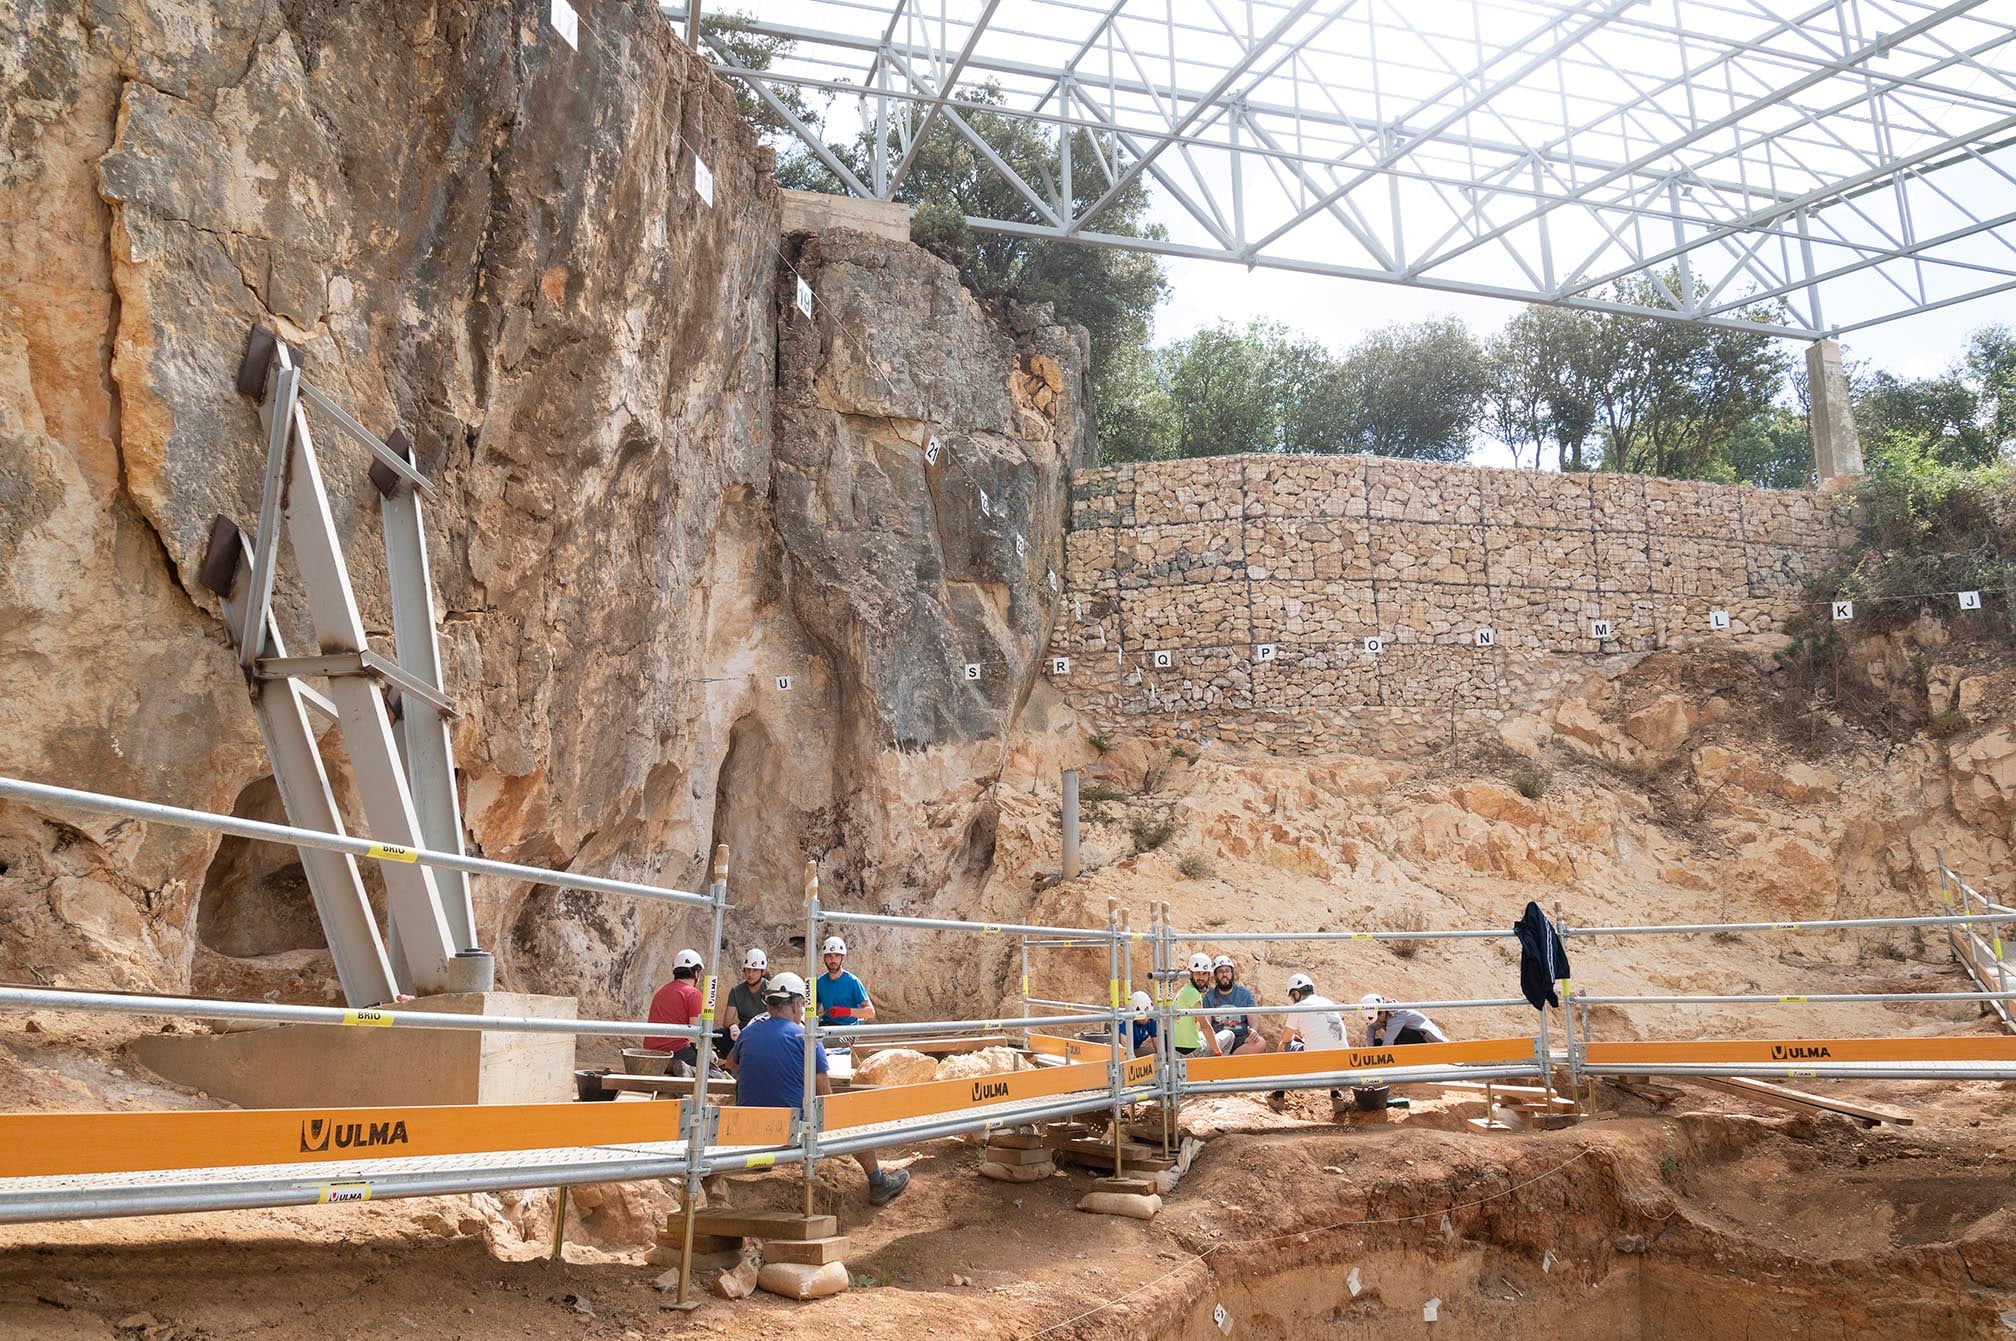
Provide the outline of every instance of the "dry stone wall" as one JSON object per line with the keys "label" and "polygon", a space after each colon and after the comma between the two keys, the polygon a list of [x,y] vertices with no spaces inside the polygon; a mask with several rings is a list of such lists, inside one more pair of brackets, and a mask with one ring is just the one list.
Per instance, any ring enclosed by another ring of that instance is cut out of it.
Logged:
{"label": "dry stone wall", "polygon": [[1433,464],[1383,458],[1239,456],[1107,467],[1075,473],[1066,566],[1070,599],[1051,641],[1051,679],[1102,730],[1249,740],[1285,751],[1330,747],[1411,753],[1548,702],[1589,675],[1658,648],[1690,644],[1776,646],[1801,602],[1804,582],[1837,554],[1847,527],[1826,495],[1618,475],[1570,475]]}

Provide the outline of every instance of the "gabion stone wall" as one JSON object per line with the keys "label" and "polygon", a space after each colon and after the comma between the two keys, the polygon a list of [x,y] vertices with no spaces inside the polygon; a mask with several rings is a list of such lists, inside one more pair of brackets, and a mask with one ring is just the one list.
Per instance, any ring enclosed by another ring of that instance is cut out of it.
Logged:
{"label": "gabion stone wall", "polygon": [[1824,495],[1606,474],[1569,475],[1356,457],[1238,456],[1098,468],[1074,473],[1067,553],[1067,598],[1050,647],[1052,683],[1102,730],[1254,741],[1282,751],[1339,748],[1411,753],[1448,744],[1454,735],[1545,705],[1570,685],[1662,646],[1777,646],[1812,574],[1833,561],[1848,532]]}

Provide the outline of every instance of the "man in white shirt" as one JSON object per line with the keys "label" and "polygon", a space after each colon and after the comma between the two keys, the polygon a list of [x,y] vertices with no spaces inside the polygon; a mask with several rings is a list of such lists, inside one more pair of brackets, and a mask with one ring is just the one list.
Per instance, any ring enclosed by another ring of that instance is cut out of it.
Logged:
{"label": "man in white shirt", "polygon": [[1367,1024],[1367,1047],[1386,1047],[1426,1043],[1445,1043],[1450,1041],[1447,1035],[1425,1015],[1416,1010],[1394,1007],[1376,992],[1361,997],[1360,1007]]}
{"label": "man in white shirt", "polygon": [[[1336,1003],[1317,993],[1312,979],[1306,974],[1296,973],[1288,980],[1287,993],[1290,1001],[1303,1009],[1284,1017],[1283,1050],[1287,1052],[1341,1050],[1349,1047],[1345,1023]],[[1275,1091],[1268,1096],[1268,1105],[1276,1112],[1285,1111],[1285,1091]],[[1343,1110],[1344,1100],[1340,1089],[1329,1090],[1334,1116]]]}

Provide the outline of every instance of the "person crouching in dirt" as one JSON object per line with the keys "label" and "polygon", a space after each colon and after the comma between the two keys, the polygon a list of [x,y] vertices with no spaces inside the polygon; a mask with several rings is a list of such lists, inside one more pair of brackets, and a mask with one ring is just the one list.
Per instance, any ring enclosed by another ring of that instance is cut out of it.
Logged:
{"label": "person crouching in dirt", "polygon": [[[1252,1028],[1252,1017],[1244,1014],[1213,1015],[1210,1021],[1220,1055],[1263,1054],[1267,1049],[1265,1038]],[[1204,995],[1203,1004],[1208,1010],[1224,1007],[1253,1008],[1259,1004],[1251,990],[1236,982],[1236,968],[1230,956],[1220,955],[1213,962],[1214,986]]]}
{"label": "person crouching in dirt", "polygon": [[1152,1000],[1146,992],[1136,991],[1130,995],[1130,1004],[1133,1014],[1130,1024],[1130,1055],[1138,1058],[1155,1054],[1160,1025],[1152,1016]]}
{"label": "person crouching in dirt", "polygon": [[1379,993],[1370,993],[1361,998],[1361,1011],[1367,1023],[1367,1047],[1386,1047],[1424,1043],[1441,1043],[1450,1041],[1448,1036],[1420,1011],[1392,1007]]}
{"label": "person crouching in dirt", "polygon": [[[1295,973],[1287,982],[1288,999],[1303,1010],[1287,1016],[1283,1036],[1283,1052],[1343,1050],[1349,1047],[1347,1031],[1342,1015],[1334,1002],[1317,993],[1313,980],[1305,974]],[[1341,1090],[1329,1089],[1333,1118],[1341,1118],[1346,1110],[1346,1102]],[[1268,1094],[1268,1106],[1278,1113],[1286,1110],[1285,1091],[1278,1090]]]}
{"label": "person crouching in dirt", "polygon": [[[786,1108],[802,1113],[803,1105],[806,984],[796,973],[782,972],[771,978],[765,988],[767,1013],[743,1027],[730,1055],[738,1079],[737,1106]],[[868,1178],[868,1197],[872,1205],[881,1206],[902,1193],[910,1179],[908,1171],[882,1171],[874,1151],[859,1151],[853,1156]],[[815,1043],[815,1094],[825,1095],[832,1093],[825,1046]]]}

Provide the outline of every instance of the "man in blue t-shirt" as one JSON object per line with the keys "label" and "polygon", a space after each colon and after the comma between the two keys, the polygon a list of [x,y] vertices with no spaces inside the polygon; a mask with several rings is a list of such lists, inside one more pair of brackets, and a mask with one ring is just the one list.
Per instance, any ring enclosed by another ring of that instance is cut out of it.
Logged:
{"label": "man in blue t-shirt", "polygon": [[859,978],[842,967],[848,950],[844,940],[836,935],[827,938],[822,947],[822,958],[827,972],[814,983],[814,999],[821,1027],[844,1027],[874,1021],[876,1012],[865,986]]}
{"label": "man in blue t-shirt", "polygon": [[[1219,1052],[1224,1055],[1263,1053],[1267,1050],[1266,1040],[1252,1026],[1252,1016],[1241,1013],[1211,1015],[1208,1019],[1217,1039]],[[1230,957],[1220,954],[1213,962],[1214,986],[1204,994],[1201,1005],[1207,1009],[1257,1007],[1257,1000],[1251,990],[1236,982],[1236,968]]]}
{"label": "man in blue t-shirt", "polygon": [[[806,986],[800,976],[785,971],[770,979],[764,993],[768,1013],[744,1026],[729,1055],[728,1066],[737,1075],[737,1105],[744,1107],[777,1107],[802,1112],[804,1103]],[[859,1151],[854,1157],[867,1175],[869,1199],[876,1207],[885,1204],[903,1192],[910,1178],[907,1171],[882,1172],[874,1151]],[[815,1095],[832,1093],[825,1049],[814,1042]]]}
{"label": "man in blue t-shirt", "polygon": [[1134,1014],[1130,1026],[1131,1055],[1137,1057],[1149,1056],[1155,1053],[1160,1024],[1151,1015],[1153,1004],[1148,994],[1142,991],[1134,991],[1129,1000]]}

